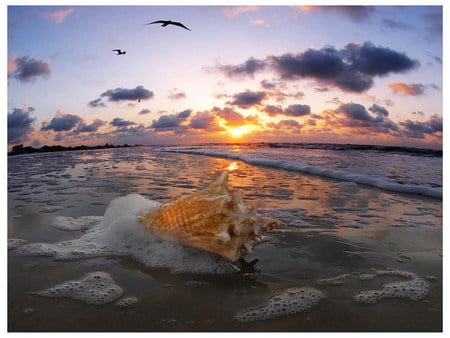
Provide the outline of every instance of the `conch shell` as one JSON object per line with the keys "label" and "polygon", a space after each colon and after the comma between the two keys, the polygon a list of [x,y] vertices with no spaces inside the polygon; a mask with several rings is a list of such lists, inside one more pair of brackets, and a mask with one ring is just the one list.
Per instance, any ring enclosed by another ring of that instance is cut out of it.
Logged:
{"label": "conch shell", "polygon": [[241,249],[251,252],[250,241],[259,238],[263,233],[280,226],[279,221],[270,218],[257,215],[254,209],[248,210],[243,202],[241,190],[230,192],[227,187],[228,175],[225,171],[209,186],[202,190],[189,195],[176,196],[151,211],[145,211],[140,214],[140,224],[147,230],[163,239],[176,240],[186,245],[208,251],[222,256],[232,261],[236,261],[241,256]]}

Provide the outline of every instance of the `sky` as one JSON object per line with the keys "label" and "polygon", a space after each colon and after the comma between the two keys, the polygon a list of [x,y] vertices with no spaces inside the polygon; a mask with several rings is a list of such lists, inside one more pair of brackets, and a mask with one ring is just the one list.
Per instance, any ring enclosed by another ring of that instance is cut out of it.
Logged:
{"label": "sky", "polygon": [[[7,21],[7,120],[8,148],[18,144],[29,146],[59,145],[68,146],[114,144],[173,144],[178,145],[217,142],[294,142],[373,144],[443,149],[443,9],[441,5],[415,6],[314,6],[272,5],[226,6],[198,5],[181,6],[143,5],[115,6],[111,5],[29,6],[9,4],[6,9]],[[148,24],[158,20],[170,20],[183,23],[188,29],[174,25]],[[127,53],[119,55],[113,49],[119,49]]]}

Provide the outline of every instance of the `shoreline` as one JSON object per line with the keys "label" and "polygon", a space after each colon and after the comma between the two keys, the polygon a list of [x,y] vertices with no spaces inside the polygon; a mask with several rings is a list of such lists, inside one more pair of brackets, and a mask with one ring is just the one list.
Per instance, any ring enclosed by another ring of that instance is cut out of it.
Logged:
{"label": "shoreline", "polygon": [[40,153],[66,151],[77,151],[103,149],[123,148],[146,147],[188,147],[225,146],[253,146],[275,148],[290,148],[313,149],[319,149],[339,151],[354,150],[368,150],[382,152],[387,152],[410,153],[420,155],[443,157],[443,149],[422,148],[403,146],[373,145],[367,144],[353,144],[315,143],[276,142],[243,142],[241,143],[211,143],[197,144],[175,145],[171,144],[159,145],[154,144],[148,145],[137,144],[133,145],[126,144],[120,145],[114,145],[106,143],[103,145],[88,146],[84,145],[69,147],[58,145],[45,145],[39,148],[35,148],[30,146],[25,147],[21,144],[13,146],[11,151],[8,152],[8,156],[12,156],[24,154]]}

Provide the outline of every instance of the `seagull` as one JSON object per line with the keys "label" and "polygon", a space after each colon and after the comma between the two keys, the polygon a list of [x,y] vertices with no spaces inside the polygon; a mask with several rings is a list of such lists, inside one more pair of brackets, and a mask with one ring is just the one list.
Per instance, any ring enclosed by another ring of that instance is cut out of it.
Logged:
{"label": "seagull", "polygon": [[115,51],[118,53],[115,55],[122,55],[126,54],[126,51],[123,51],[119,49],[115,49],[111,51]]}
{"label": "seagull", "polygon": [[146,25],[160,23],[162,24],[162,27],[164,27],[168,25],[175,25],[181,27],[190,31],[190,29],[181,23],[180,22],[176,22],[168,20],[159,20],[157,21],[151,22],[146,24]]}

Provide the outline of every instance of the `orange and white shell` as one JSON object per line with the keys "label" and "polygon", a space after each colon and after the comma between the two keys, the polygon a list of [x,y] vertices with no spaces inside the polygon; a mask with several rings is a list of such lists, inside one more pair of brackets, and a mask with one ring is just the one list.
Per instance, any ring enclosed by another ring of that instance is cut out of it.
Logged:
{"label": "orange and white shell", "polygon": [[227,187],[228,181],[228,175],[225,171],[209,186],[202,190],[189,195],[173,197],[158,207],[150,211],[145,211],[140,214],[140,224],[147,230],[161,238],[171,240],[175,240],[187,245],[220,255],[232,261],[236,261],[241,256],[241,249],[251,252],[250,242],[264,233],[280,225],[279,221],[266,217],[258,216],[254,210],[248,210],[243,202],[241,190],[230,192]]}

